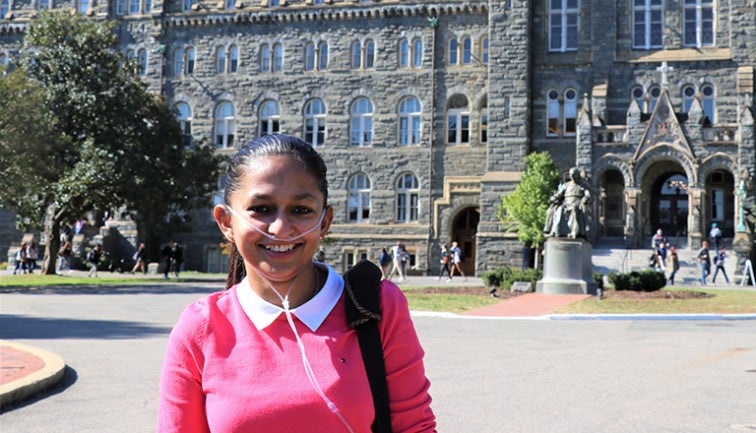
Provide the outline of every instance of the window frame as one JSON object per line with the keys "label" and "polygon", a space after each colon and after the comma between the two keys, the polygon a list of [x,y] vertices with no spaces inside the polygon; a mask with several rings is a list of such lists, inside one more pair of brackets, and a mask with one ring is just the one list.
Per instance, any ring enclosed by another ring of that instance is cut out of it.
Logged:
{"label": "window frame", "polygon": [[[550,0],[548,11],[548,32],[549,36],[548,49],[549,52],[570,52],[578,50],[579,42],[579,24],[580,26],[579,14],[580,4],[578,0]],[[559,1],[559,7],[555,8],[554,2]],[[574,2],[575,6],[571,7],[569,2]]]}
{"label": "window frame", "polygon": [[350,106],[350,147],[368,147],[372,146],[373,136],[373,118],[375,110],[375,106],[369,98],[363,96],[355,99]]}
{"label": "window frame", "polygon": [[[214,110],[214,126],[213,130],[214,144],[216,148],[224,149],[233,147],[235,135],[235,108],[233,102],[226,100],[218,102]],[[219,129],[222,128],[222,134],[219,134]],[[227,110],[221,110],[227,107],[230,108]]]}
{"label": "window frame", "polygon": [[[714,6],[714,0],[683,0],[683,46],[700,48],[703,47],[715,46],[716,40],[716,34],[715,30],[716,22],[716,10]],[[691,34],[694,40],[690,40]],[[691,11],[694,16],[691,17]],[[708,12],[708,16],[704,15]]]}
{"label": "window frame", "polygon": [[[470,117],[471,113],[470,106],[470,100],[465,95],[459,94],[454,94],[449,100],[447,104],[446,117],[446,144],[451,146],[470,145]],[[458,106],[457,102],[461,102],[464,97],[464,107]],[[452,129],[454,132],[454,139],[450,140]],[[454,128],[451,127],[453,122]]]}
{"label": "window frame", "polygon": [[398,223],[416,223],[419,219],[419,204],[420,186],[418,178],[412,173],[407,172],[398,176],[395,185],[395,221]]}
{"label": "window frame", "polygon": [[371,210],[371,195],[372,186],[369,178],[364,172],[358,172],[351,176],[347,184],[347,221],[350,223],[369,223]]}
{"label": "window frame", "polygon": [[315,148],[324,146],[326,142],[327,124],[326,120],[327,114],[327,107],[321,98],[312,98],[306,102],[303,111],[303,138]]}
{"label": "window frame", "polygon": [[422,137],[422,105],[419,99],[414,96],[405,96],[399,103],[397,108],[399,133],[398,134],[398,146],[416,146],[420,145]]}
{"label": "window frame", "polygon": [[280,112],[281,114],[280,106],[276,100],[272,99],[265,99],[260,105],[258,112],[258,137],[275,134],[280,132]]}
{"label": "window frame", "polygon": [[[664,21],[665,17],[664,10],[664,0],[633,0],[632,25],[633,32],[632,39],[633,49],[655,49],[663,47],[664,27]],[[658,41],[655,40],[655,35],[658,35]],[[642,25],[642,31],[639,29]],[[638,42],[642,39],[642,43]]]}
{"label": "window frame", "polygon": [[192,127],[193,114],[191,106],[185,101],[179,101],[173,106],[176,113],[176,117],[181,129],[182,140],[183,140],[185,147],[190,147],[193,140]]}

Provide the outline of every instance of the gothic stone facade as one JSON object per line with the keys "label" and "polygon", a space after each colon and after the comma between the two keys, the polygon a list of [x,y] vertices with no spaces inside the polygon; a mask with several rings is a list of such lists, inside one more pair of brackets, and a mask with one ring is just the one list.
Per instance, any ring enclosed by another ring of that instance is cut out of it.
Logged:
{"label": "gothic stone facade", "polygon": [[[78,0],[0,0],[6,10],[0,20],[0,59],[11,64],[18,52],[28,18],[43,7],[76,9],[92,17],[117,19],[122,49],[132,55],[145,82],[178,108],[189,142],[213,142],[220,153],[231,154],[240,144],[272,130],[306,137],[327,160],[335,220],[326,244],[327,261],[343,269],[361,258],[376,259],[380,249],[402,241],[412,255],[415,268],[436,273],[440,245],[457,240],[465,250],[467,273],[520,263],[521,246],[514,233],[505,233],[496,216],[502,194],[513,189],[523,173],[525,156],[532,151],[548,151],[564,172],[573,165],[585,170],[595,190],[593,238],[622,238],[631,246],[642,246],[658,226],[692,245],[700,242],[711,222],[719,222],[729,236],[735,236],[739,215],[736,188],[742,177],[749,187],[754,168],[754,65],[756,57],[756,10],[750,0],[545,1],[505,0],[434,1],[392,0],[251,0],[208,2],[193,0]],[[194,232],[179,239],[187,250],[187,268],[216,271],[224,264],[216,245],[221,239],[207,211],[201,211]]]}

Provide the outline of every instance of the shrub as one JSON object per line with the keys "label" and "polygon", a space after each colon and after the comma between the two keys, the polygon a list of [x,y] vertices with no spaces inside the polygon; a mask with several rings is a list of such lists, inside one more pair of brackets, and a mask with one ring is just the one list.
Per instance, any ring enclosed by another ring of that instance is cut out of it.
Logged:
{"label": "shrub", "polygon": [[645,270],[640,272],[634,271],[627,273],[613,273],[609,274],[608,278],[616,290],[645,291],[650,292],[659,290],[666,285],[666,279],[663,273],[658,272],[651,270]]}
{"label": "shrub", "polygon": [[528,269],[524,270],[508,268],[500,268],[485,272],[481,277],[486,287],[499,289],[507,291],[511,290],[512,284],[517,281],[531,282],[531,289],[534,289],[536,282],[542,278],[542,271],[535,269]]}

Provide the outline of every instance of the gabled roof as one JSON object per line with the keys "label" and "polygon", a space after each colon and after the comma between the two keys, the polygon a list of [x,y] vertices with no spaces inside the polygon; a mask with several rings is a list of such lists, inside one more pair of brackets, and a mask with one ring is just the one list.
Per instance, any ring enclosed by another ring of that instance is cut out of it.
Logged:
{"label": "gabled roof", "polygon": [[647,127],[636,150],[635,157],[636,160],[657,145],[664,144],[674,147],[680,152],[693,158],[693,151],[682,128],[671,103],[666,89],[663,89],[649,120]]}

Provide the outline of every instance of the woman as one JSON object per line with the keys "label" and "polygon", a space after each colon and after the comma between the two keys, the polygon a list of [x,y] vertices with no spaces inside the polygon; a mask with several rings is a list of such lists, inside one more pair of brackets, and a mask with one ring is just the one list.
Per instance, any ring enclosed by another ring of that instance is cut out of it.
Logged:
{"label": "woman", "polygon": [[[372,400],[355,332],[346,325],[342,277],[326,264],[312,262],[312,257],[333,221],[333,210],[327,203],[326,166],[310,145],[291,136],[268,135],[243,147],[230,162],[223,204],[214,208],[214,216],[222,233],[232,245],[226,291],[214,293],[193,303],[184,311],[170,336],[160,386],[158,432],[342,432],[369,433],[374,416]],[[383,279],[381,283],[381,306],[383,317],[379,325],[384,352],[393,432],[435,432],[435,418],[430,408],[429,383],[424,373],[421,348],[408,313],[406,300],[396,285]]]}
{"label": "woman", "polygon": [[679,269],[679,260],[677,252],[674,246],[669,249],[668,260],[668,268],[671,269],[671,272],[668,279],[671,285],[675,285],[675,276]]}
{"label": "woman", "polygon": [[440,268],[440,272],[438,276],[439,282],[446,271],[447,277],[447,282],[452,282],[451,269],[451,255],[448,249],[447,245],[443,245],[441,249],[440,260],[441,267]]}
{"label": "woman", "polygon": [[147,273],[146,260],[146,248],[144,243],[140,243],[137,250],[133,256],[133,260],[135,261],[135,265],[131,271],[131,274],[134,274],[137,270],[141,270],[141,272],[145,274]]}

